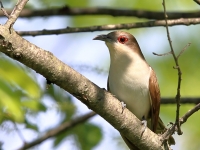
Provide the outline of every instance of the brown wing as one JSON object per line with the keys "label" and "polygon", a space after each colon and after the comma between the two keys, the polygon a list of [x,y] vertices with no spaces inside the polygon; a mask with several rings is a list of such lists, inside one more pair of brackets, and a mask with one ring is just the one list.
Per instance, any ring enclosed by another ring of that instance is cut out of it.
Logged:
{"label": "brown wing", "polygon": [[151,121],[152,131],[155,132],[156,132],[156,130],[158,122],[159,117],[160,105],[160,93],[159,86],[157,80],[156,75],[153,69],[151,69],[151,71],[149,81],[149,89],[151,104]]}

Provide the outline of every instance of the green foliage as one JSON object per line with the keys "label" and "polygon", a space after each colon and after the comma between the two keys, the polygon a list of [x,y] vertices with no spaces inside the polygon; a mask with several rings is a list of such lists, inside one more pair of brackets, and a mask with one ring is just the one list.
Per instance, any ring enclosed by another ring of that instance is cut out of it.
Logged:
{"label": "green foliage", "polygon": [[23,122],[25,126],[26,129],[31,129],[37,132],[38,131],[39,131],[37,124],[34,124],[30,122],[29,121],[26,117],[24,121],[25,122]]}
{"label": "green foliage", "polygon": [[71,130],[74,131],[76,134],[76,139],[79,141],[80,145],[80,149],[89,150],[90,150],[95,146],[98,144],[102,137],[102,135],[101,130],[97,126],[90,123],[84,123],[82,126],[78,127],[78,126]]}
{"label": "green foliage", "polygon": [[87,0],[82,1],[76,0],[59,0],[55,1],[49,0],[40,0],[39,2],[45,6],[48,7],[55,7],[59,6],[64,7],[64,6],[75,7],[86,7],[90,4],[89,2],[91,1]]}
{"label": "green foliage", "polygon": [[[56,147],[60,145],[68,136],[72,136],[76,138],[73,138],[76,143],[76,145],[79,145],[81,149],[87,150],[88,149],[89,150],[97,144],[99,143],[102,137],[101,131],[99,127],[90,123],[82,123],[78,125],[67,131],[60,134],[55,137],[54,146]],[[60,124],[71,120],[73,117],[76,111],[76,107],[72,102],[71,97],[62,89],[56,86],[50,86],[46,93],[47,94],[55,100],[58,108],[58,111],[62,112],[63,118],[63,119]]]}
{"label": "green foliage", "polygon": [[56,103],[57,109],[59,111],[65,116],[63,120],[63,122],[66,121],[70,120],[75,113],[76,111],[76,107],[73,103],[71,99],[71,98],[68,93],[67,93],[62,89],[56,86],[51,85],[45,92],[46,95],[51,97]]}
{"label": "green foliage", "polygon": [[[51,84],[48,89],[45,89],[43,93],[42,90],[39,86],[32,74],[28,69],[11,60],[1,56],[0,63],[0,120],[0,124],[3,126],[4,123],[8,121],[15,122],[22,124],[24,124],[26,129],[31,129],[37,132],[39,131],[38,125],[33,123],[29,121],[29,115],[37,116],[41,112],[46,112],[47,107],[40,98],[47,97],[55,102],[56,109],[62,117],[61,121],[57,123],[58,125],[66,121],[70,121],[76,112],[76,106],[74,105],[72,100],[68,93],[58,87]],[[90,123],[84,123],[65,133],[59,135],[55,137],[55,146],[58,146],[67,136],[72,135],[78,138],[74,138],[75,142],[79,145],[84,148],[89,149],[95,146],[100,140],[102,136],[99,127]],[[81,133],[86,129],[90,129],[91,133],[88,134],[87,138],[85,138],[85,134]],[[81,139],[85,139],[85,143],[81,143]],[[15,129],[11,130],[14,131]],[[93,138],[90,137],[93,136]]]}
{"label": "green foliage", "polygon": [[72,129],[65,132],[56,136],[56,138],[54,142],[54,146],[57,147],[60,143],[64,141],[65,138],[71,135],[75,138],[72,138],[76,141],[77,145],[80,149],[86,150],[90,150],[96,146],[102,138],[102,134],[100,128],[95,125],[94,125],[90,123],[83,123],[77,126],[72,128]]}
{"label": "green foliage", "polygon": [[11,61],[6,58],[1,57],[0,62],[0,96],[1,94],[0,101],[0,109],[1,113],[0,120],[1,122],[5,120],[11,120],[19,122],[23,122],[25,118],[26,109],[30,110],[31,111],[38,111],[40,107],[41,108],[45,109],[42,103],[39,101],[41,97],[41,90],[37,83],[35,81],[26,70],[24,67],[17,65]]}

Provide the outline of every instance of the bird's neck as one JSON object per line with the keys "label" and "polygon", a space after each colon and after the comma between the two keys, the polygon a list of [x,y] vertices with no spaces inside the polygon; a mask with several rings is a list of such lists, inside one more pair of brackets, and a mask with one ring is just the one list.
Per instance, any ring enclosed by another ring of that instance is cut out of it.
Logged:
{"label": "bird's neck", "polygon": [[140,66],[142,64],[146,65],[146,61],[139,47],[140,46],[131,47],[131,48],[128,46],[116,43],[117,44],[111,44],[108,42],[106,42],[106,44],[109,50],[111,62],[111,66],[113,66],[117,65],[119,67],[126,67],[130,65],[137,65],[139,62]]}
{"label": "bird's neck", "polygon": [[131,51],[132,52],[128,53],[120,51],[110,51],[110,71],[115,71],[119,70],[120,72],[120,70],[125,73],[127,71],[130,69],[131,70],[137,70],[142,68],[143,70],[148,69],[149,71],[149,66],[146,61],[145,59],[144,59],[138,54]]}

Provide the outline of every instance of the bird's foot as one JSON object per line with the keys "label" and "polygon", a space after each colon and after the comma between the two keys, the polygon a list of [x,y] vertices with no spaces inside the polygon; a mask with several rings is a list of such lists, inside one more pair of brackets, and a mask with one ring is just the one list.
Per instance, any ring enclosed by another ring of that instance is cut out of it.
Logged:
{"label": "bird's foot", "polygon": [[124,110],[126,108],[126,104],[122,101],[121,100],[122,110],[122,114]]}
{"label": "bird's foot", "polygon": [[147,119],[146,121],[144,116],[143,115],[142,119],[141,123],[142,122],[141,124],[145,126],[144,127],[142,131],[142,135],[141,133],[142,136],[145,131],[147,126]]}
{"label": "bird's foot", "polygon": [[167,126],[171,126],[170,127],[174,125],[174,123],[173,122],[169,122],[167,125]]}

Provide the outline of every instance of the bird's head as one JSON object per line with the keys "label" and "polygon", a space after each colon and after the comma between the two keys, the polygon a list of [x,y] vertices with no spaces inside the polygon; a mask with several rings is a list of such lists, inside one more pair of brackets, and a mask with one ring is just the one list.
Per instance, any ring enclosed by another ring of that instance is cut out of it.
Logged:
{"label": "bird's head", "polygon": [[127,32],[121,31],[113,31],[108,34],[104,35],[99,35],[92,40],[98,40],[105,41],[106,44],[110,52],[111,58],[112,56],[113,55],[119,54],[128,55],[139,55],[143,60],[144,58],[144,57],[136,40],[134,36],[131,34]]}

